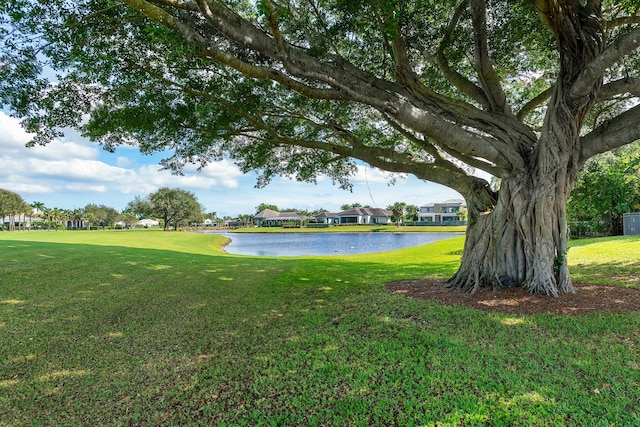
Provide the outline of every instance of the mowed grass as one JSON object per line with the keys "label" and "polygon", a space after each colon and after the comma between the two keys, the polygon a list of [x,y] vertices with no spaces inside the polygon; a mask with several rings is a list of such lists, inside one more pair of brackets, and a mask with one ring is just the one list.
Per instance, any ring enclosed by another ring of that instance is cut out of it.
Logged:
{"label": "mowed grass", "polygon": [[[343,257],[265,258],[226,255],[219,248],[221,236],[153,231],[94,231],[90,232],[60,232],[0,233],[0,426],[157,425],[238,425],[459,426],[640,425],[638,406],[640,399],[640,314],[564,316],[548,315],[514,316],[439,305],[387,293],[383,284],[388,281],[426,277],[445,277],[456,271],[463,243],[462,237],[389,253]],[[631,238],[579,241],[568,253],[574,275],[586,279],[597,276],[609,263],[603,253],[613,256],[609,272],[639,273],[640,260],[614,257],[623,250],[640,254],[640,240]]]}
{"label": "mowed grass", "polygon": [[618,236],[604,238],[577,240],[571,242],[571,247],[568,258],[573,280],[577,282],[593,283],[628,287],[640,289],[640,236],[630,236],[626,237]]}

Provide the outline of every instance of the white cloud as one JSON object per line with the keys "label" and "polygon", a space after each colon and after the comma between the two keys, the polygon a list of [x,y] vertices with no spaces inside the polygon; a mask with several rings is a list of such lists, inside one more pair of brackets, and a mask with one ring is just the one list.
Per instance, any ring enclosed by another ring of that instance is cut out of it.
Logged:
{"label": "white cloud", "polygon": [[359,165],[354,176],[349,179],[354,183],[389,183],[395,179],[402,179],[406,177],[406,174],[393,173],[381,170],[380,169],[367,166]]}
{"label": "white cloud", "polygon": [[195,165],[190,165],[185,168],[185,173],[196,178],[203,178],[211,181],[226,188],[238,188],[238,180],[243,174],[237,166],[228,160],[224,159],[220,161],[210,163],[199,171]]}
{"label": "white cloud", "polygon": [[129,166],[133,164],[133,160],[128,157],[120,156],[116,159],[116,162],[117,166],[121,167],[125,167]]}
{"label": "white cloud", "polygon": [[184,175],[175,175],[167,170],[160,170],[160,165],[148,165],[140,167],[136,172],[137,177],[136,187],[150,190],[143,193],[149,193],[160,187],[183,188],[194,190],[203,190],[210,189],[214,187],[220,187],[232,189],[238,187],[238,179],[243,175],[235,165],[226,160],[216,162],[212,162],[200,171],[194,166],[187,166],[184,170]]}
{"label": "white cloud", "polygon": [[31,140],[32,135],[24,131],[20,124],[19,120],[0,112],[0,128],[2,131],[2,136],[0,136],[0,154],[3,156],[10,156],[25,155],[30,158],[49,159],[51,160],[73,158],[88,159],[95,159],[99,157],[99,151],[96,146],[85,143],[53,141],[46,146],[36,146],[26,150],[25,145]]}
{"label": "white cloud", "polygon": [[[389,172],[373,167],[365,165],[357,165],[354,175],[348,176],[348,180],[354,185],[370,183],[381,183],[390,184],[394,181],[397,181],[406,178],[407,174]],[[309,184],[299,182],[293,177],[280,177],[283,182],[298,183],[301,185],[307,185]],[[316,183],[330,182],[329,178],[325,175],[319,175],[316,179]]]}
{"label": "white cloud", "polygon": [[23,147],[31,138],[30,134],[26,133],[21,126],[19,120],[9,116],[0,111],[0,128],[2,131],[2,136],[0,139],[0,147],[3,149],[10,149],[14,147]]}
{"label": "white cloud", "polygon": [[94,145],[89,145],[88,143],[64,142],[55,140],[45,146],[36,146],[29,149],[31,156],[45,160],[65,160],[70,158],[91,160],[99,158],[99,149]]}
{"label": "white cloud", "polygon": [[[213,162],[199,172],[194,167],[186,167],[184,176],[172,175],[170,171],[161,170],[159,165],[141,165],[130,156],[112,156],[111,164],[107,163],[110,154],[102,151],[97,145],[84,141],[55,140],[46,146],[26,148],[25,144],[32,138],[21,127],[18,120],[0,111],[0,168],[3,172],[0,176],[0,188],[6,188],[19,193],[41,194],[62,193],[77,193],[78,195],[105,194],[145,195],[162,187],[177,187],[189,190],[206,190],[218,187],[230,189],[238,188],[238,179],[243,175],[235,165],[228,161]],[[105,161],[101,160],[102,155],[106,157]]]}

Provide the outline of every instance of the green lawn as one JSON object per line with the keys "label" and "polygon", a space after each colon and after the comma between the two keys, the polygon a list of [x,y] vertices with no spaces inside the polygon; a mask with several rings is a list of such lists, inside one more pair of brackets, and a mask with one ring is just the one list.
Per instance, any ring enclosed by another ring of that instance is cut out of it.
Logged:
{"label": "green lawn", "polygon": [[[640,313],[626,315],[592,314],[580,316],[533,315],[514,316],[439,305],[387,293],[383,284],[391,280],[452,275],[458,264],[464,237],[384,254],[341,257],[263,258],[227,255],[218,248],[221,236],[153,231],[0,232],[0,426],[193,425],[230,425],[459,426],[640,425]],[[625,286],[638,286],[628,275],[640,273],[640,238],[615,238],[575,242],[569,253],[572,271],[579,280],[609,280]]]}

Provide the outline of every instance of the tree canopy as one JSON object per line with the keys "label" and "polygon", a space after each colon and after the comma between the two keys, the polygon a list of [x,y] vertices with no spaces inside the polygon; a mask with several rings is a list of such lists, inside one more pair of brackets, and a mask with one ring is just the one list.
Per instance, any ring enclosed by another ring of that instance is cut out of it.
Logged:
{"label": "tree canopy", "polygon": [[404,217],[405,213],[406,203],[402,202],[396,202],[386,207],[388,208],[386,209],[392,212],[392,221],[394,221],[399,228],[400,225]]}
{"label": "tree canopy", "polygon": [[[566,202],[581,167],[589,158],[640,138],[640,20],[637,1],[589,0],[282,0],[135,0],[27,1],[9,0],[0,6],[5,24],[1,26],[0,97],[35,135],[33,144],[44,144],[59,135],[62,127],[75,127],[108,149],[131,143],[148,153],[170,149],[175,154],[162,163],[178,172],[187,162],[202,163],[231,156],[244,171],[259,171],[258,186],[266,185],[277,174],[311,182],[324,174],[346,189],[359,160],[391,172],[406,173],[453,188],[466,198],[470,225],[461,267],[449,285],[473,291],[480,286],[518,286],[549,295],[573,291],[566,260],[567,245]],[[497,191],[475,173],[476,169],[491,174],[502,182]],[[42,76],[47,68],[58,71],[55,83]]]}
{"label": "tree canopy", "polygon": [[0,231],[4,226],[5,215],[9,217],[9,230],[14,230],[15,226],[14,219],[16,215],[21,215],[31,211],[31,208],[20,195],[11,191],[3,189],[0,189]]}
{"label": "tree canopy", "polygon": [[262,202],[264,203],[260,203],[255,209],[255,212],[256,214],[261,212],[266,209],[269,209],[275,211],[279,211],[278,207],[275,205],[266,203]]}
{"label": "tree canopy", "polygon": [[188,220],[201,222],[202,208],[194,194],[185,190],[163,187],[148,196],[148,202],[151,209],[151,213],[155,216],[163,219],[164,223],[164,230],[167,231],[172,224],[175,230],[182,223]]}
{"label": "tree canopy", "polygon": [[93,225],[101,226],[104,230],[107,226],[111,226],[117,219],[118,214],[117,210],[111,207],[101,204],[89,204],[84,207],[83,212],[85,219],[87,219],[88,226]]}

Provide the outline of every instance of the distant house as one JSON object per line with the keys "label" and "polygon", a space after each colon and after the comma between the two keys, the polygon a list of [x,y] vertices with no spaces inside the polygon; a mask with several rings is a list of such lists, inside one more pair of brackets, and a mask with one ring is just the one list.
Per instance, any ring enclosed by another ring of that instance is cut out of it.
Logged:
{"label": "distant house", "polygon": [[34,227],[40,226],[44,220],[38,217],[21,214],[22,215],[6,216],[2,218],[2,222],[0,225],[0,230],[5,226],[10,229],[14,228],[27,229]]}
{"label": "distant house", "polygon": [[319,224],[336,224],[339,222],[338,215],[337,213],[326,212],[322,212],[314,216],[315,222]]}
{"label": "distant house", "polygon": [[380,208],[353,208],[336,214],[337,224],[388,224],[392,223],[391,216],[392,218],[392,212],[388,210]]}
{"label": "distant house", "polygon": [[273,227],[282,226],[289,223],[301,224],[307,218],[294,211],[284,212],[280,212],[269,209],[265,209],[254,216],[254,224],[258,227]]}
{"label": "distant house", "polygon": [[463,220],[459,214],[461,210],[466,209],[466,202],[462,199],[452,199],[439,203],[432,203],[420,206],[418,214],[418,222],[441,223],[459,222]]}
{"label": "distant house", "polygon": [[138,227],[139,226],[146,227],[146,228],[151,227],[155,227],[159,226],[159,222],[151,219],[143,219],[137,222]]}

